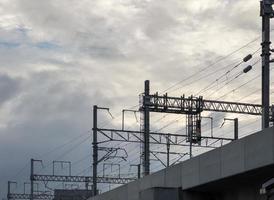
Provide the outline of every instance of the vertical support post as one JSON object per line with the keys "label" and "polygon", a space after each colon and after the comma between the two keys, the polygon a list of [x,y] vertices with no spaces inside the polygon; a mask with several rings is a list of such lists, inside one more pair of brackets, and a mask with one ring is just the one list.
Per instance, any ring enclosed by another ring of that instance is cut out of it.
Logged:
{"label": "vertical support post", "polygon": [[213,119],[214,118],[210,117],[211,123],[211,137],[213,137]]}
{"label": "vertical support post", "polygon": [[237,140],[238,140],[238,129],[239,131],[238,124],[238,118],[235,118],[234,121],[234,139]]}
{"label": "vertical support post", "polygon": [[190,136],[190,144],[189,148],[190,146],[189,153],[190,158],[192,158],[192,150],[193,138],[193,134],[191,131]]}
{"label": "vertical support post", "polygon": [[191,114],[187,114],[186,119],[186,128],[187,126],[186,130],[188,139],[189,144],[190,142],[189,149],[189,154],[190,158],[192,157],[192,153],[193,137],[193,115]]}
{"label": "vertical support post", "polygon": [[85,177],[85,188],[88,192],[88,186],[89,184],[88,177]]}
{"label": "vertical support post", "polygon": [[167,140],[167,167],[171,166],[170,165],[170,138],[168,135]]}
{"label": "vertical support post", "polygon": [[93,144],[92,142],[93,148],[93,196],[96,196],[97,194],[97,172],[98,156],[98,152],[97,135],[97,112],[98,108],[97,105],[94,105],[93,108]]}
{"label": "vertical support post", "polygon": [[51,162],[53,163],[53,170],[52,171],[54,176],[55,174],[55,161]]}
{"label": "vertical support post", "polygon": [[11,185],[10,187],[11,183],[12,182],[8,181],[8,189],[7,196],[7,200],[10,200],[10,189]]}
{"label": "vertical support post", "polygon": [[150,102],[149,93],[150,95],[150,87],[149,80],[146,80],[145,82],[144,95],[143,105],[144,109],[144,160],[143,164],[144,170],[144,174],[145,176],[150,174],[150,157],[149,159],[150,153],[149,141],[150,127],[150,116],[149,107],[148,103]]}
{"label": "vertical support post", "polygon": [[124,130],[124,116],[125,112],[124,114],[125,110],[122,110],[122,130]]}
{"label": "vertical support post", "polygon": [[26,192],[26,184],[28,183],[24,182],[24,195]]}
{"label": "vertical support post", "polygon": [[67,162],[69,163],[69,176],[71,176],[71,162]]}
{"label": "vertical support post", "polygon": [[130,166],[130,167],[134,167],[132,166],[137,167],[137,178],[140,179],[141,177],[141,164],[133,164],[131,165]]}
{"label": "vertical support post", "polygon": [[33,200],[34,198],[33,194],[34,192],[34,176],[33,178],[34,172],[34,159],[31,159],[31,163],[30,174],[30,200]]}
{"label": "vertical support post", "polygon": [[224,120],[221,126],[222,127],[224,125],[226,121],[234,121],[234,140],[237,140],[239,136],[238,135],[239,127],[238,123],[239,125],[238,118],[224,118]]}
{"label": "vertical support post", "polygon": [[270,55],[271,55],[270,50],[270,43],[271,45],[270,38],[270,18],[273,11],[271,2],[268,0],[263,0],[260,2],[262,21],[262,44],[261,42],[262,50],[262,55],[261,53],[262,61],[262,129],[270,127],[269,126],[269,117],[270,119],[269,110],[270,87],[269,85],[270,75],[269,71]]}
{"label": "vertical support post", "polygon": [[141,177],[141,165],[139,164],[138,163],[137,168],[138,172],[137,170],[138,175],[138,179],[142,178]]}

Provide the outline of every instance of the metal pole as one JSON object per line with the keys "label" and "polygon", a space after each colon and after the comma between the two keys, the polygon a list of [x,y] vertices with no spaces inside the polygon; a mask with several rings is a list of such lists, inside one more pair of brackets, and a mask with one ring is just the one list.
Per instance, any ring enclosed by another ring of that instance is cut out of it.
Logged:
{"label": "metal pole", "polygon": [[122,110],[122,130],[124,130],[124,112],[126,111]]}
{"label": "metal pole", "polygon": [[69,163],[69,176],[71,176],[71,162],[67,162]]}
{"label": "metal pole", "polygon": [[237,140],[238,138],[238,118],[235,118],[234,121],[234,139]]}
{"label": "metal pole", "polygon": [[54,171],[55,165],[55,161],[53,161],[53,176],[54,174],[54,173],[55,169]]}
{"label": "metal pole", "polygon": [[24,195],[26,192],[26,184],[28,183],[24,183]]}
{"label": "metal pole", "polygon": [[145,176],[150,174],[150,158],[149,160],[150,152],[149,143],[150,125],[150,119],[149,106],[147,105],[150,101],[149,95],[150,91],[150,87],[149,80],[147,80],[145,81],[144,96],[144,102],[143,100],[144,108],[144,164],[143,162],[144,168],[144,174]]}
{"label": "metal pole", "polygon": [[268,0],[262,0],[260,6],[261,6],[262,26],[262,44],[261,42],[262,50],[262,55],[261,53],[262,61],[262,129],[270,127],[269,126],[269,106],[270,88],[269,84],[270,76],[269,70],[270,56],[271,55],[270,50],[270,43],[271,45],[270,38],[270,17],[272,9],[271,4]]}
{"label": "metal pole", "polygon": [[141,165],[139,164],[137,165],[138,175],[138,179],[142,178],[141,177]]}
{"label": "metal pole", "polygon": [[98,108],[95,104],[93,107],[93,144],[92,142],[93,148],[93,196],[96,196],[97,194],[97,173],[98,155],[97,132],[97,110]]}
{"label": "metal pole", "polygon": [[193,135],[191,131],[190,136],[190,146],[189,153],[191,159],[192,157],[192,139]]}
{"label": "metal pole", "polygon": [[213,119],[214,118],[210,117],[211,123],[211,137],[213,137]]}
{"label": "metal pole", "polygon": [[8,181],[8,187],[7,200],[10,200],[10,187],[11,183],[12,182]]}
{"label": "metal pole", "polygon": [[187,129],[188,137],[190,137],[189,140],[190,143],[189,148],[189,155],[191,159],[192,157],[192,152],[193,136],[193,116],[191,115],[187,115]]}
{"label": "metal pole", "polygon": [[33,178],[34,170],[34,159],[31,159],[31,165],[30,180],[30,191],[31,189],[30,194],[30,200],[31,200],[35,199],[33,197],[34,187],[33,189],[34,185],[34,176]]}
{"label": "metal pole", "polygon": [[170,140],[168,135],[167,140],[167,167],[171,166],[170,165]]}
{"label": "metal pole", "polygon": [[88,177],[85,177],[85,189],[88,190],[89,180],[88,182]]}
{"label": "metal pole", "polygon": [[224,118],[224,122],[222,123],[221,127],[224,125],[225,121],[234,121],[234,140],[237,140],[238,138],[239,125],[238,118],[230,119],[232,118]]}

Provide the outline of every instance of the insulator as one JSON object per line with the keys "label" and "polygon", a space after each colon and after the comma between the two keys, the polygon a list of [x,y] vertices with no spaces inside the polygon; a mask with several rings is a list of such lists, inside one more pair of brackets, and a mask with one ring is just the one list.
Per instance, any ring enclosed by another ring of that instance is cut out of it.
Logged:
{"label": "insulator", "polygon": [[243,69],[244,74],[245,73],[249,72],[252,68],[251,64],[250,66],[249,64],[247,67]]}
{"label": "insulator", "polygon": [[243,58],[243,61],[246,62],[252,58],[252,54],[248,54],[247,56]]}

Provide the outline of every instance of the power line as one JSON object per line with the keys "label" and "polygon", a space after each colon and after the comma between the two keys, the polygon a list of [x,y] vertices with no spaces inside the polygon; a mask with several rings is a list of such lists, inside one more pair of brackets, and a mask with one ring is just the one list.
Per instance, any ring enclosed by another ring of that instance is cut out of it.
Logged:
{"label": "power line", "polygon": [[256,37],[256,38],[237,49],[224,56],[212,63],[203,68],[197,72],[194,73],[188,77],[187,77],[184,79],[174,84],[161,92],[162,93],[164,93],[178,85],[186,81],[203,72],[209,68],[213,67],[215,65],[225,59],[229,57],[239,51],[243,49],[259,39],[260,39],[260,37]]}
{"label": "power line", "polygon": [[[236,78],[238,78],[240,76],[238,75]],[[137,104],[137,106],[138,106],[138,105]]]}
{"label": "power line", "polygon": [[[237,74],[236,74],[234,78],[228,81],[220,88],[219,88],[208,95],[211,96],[222,89],[227,85],[231,83],[233,81],[239,78],[244,72],[242,71],[240,72]],[[251,65],[252,66],[256,65],[260,60],[257,60],[256,62]],[[223,82],[225,82],[224,80]]]}
{"label": "power line", "polygon": [[[60,155],[53,160],[57,160],[61,158],[62,157],[63,157],[75,149],[79,147],[80,147],[80,145],[89,140],[86,139],[90,138],[90,135],[87,136],[89,137],[86,137],[82,140],[79,142],[75,144],[70,148]],[[51,165],[53,163],[49,162],[41,169],[44,169]]]}
{"label": "power line", "polygon": [[175,88],[169,92],[173,92],[181,89],[191,85],[195,83],[197,83],[197,81],[199,81],[205,78],[207,78],[219,72],[224,70],[225,69],[238,63],[238,59],[237,61],[227,65],[212,72],[206,74],[201,77],[197,78],[189,83],[185,84],[183,85],[185,86],[181,86],[177,88]]}
{"label": "power line", "polygon": [[[204,88],[202,89],[198,92],[197,93],[196,95],[200,94],[210,89],[210,86],[217,82],[218,84],[218,81],[225,77],[237,68],[242,64],[248,61],[245,60],[246,56],[242,61],[238,63],[233,67],[226,72],[215,80],[208,85]],[[248,55],[253,55],[259,50],[257,50],[251,54]]]}
{"label": "power line", "polygon": [[40,157],[42,157],[42,158],[52,153],[57,151],[57,150],[61,149],[69,144],[70,144],[76,141],[84,136],[88,133],[90,133],[90,130],[82,134],[72,138],[72,139],[68,141],[61,145],[59,145],[51,150],[41,155]]}
{"label": "power line", "polygon": [[235,88],[232,90],[217,98],[217,100],[218,100],[226,96],[232,92],[234,92],[234,91],[239,89],[253,81],[259,78],[261,76],[259,75],[256,76],[248,81],[241,85],[236,88]]}

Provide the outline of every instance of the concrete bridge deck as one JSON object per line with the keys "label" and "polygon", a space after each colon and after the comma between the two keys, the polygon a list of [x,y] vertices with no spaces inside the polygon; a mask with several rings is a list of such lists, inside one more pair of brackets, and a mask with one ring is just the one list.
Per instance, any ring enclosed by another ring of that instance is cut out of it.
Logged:
{"label": "concrete bridge deck", "polygon": [[229,200],[250,200],[265,199],[259,195],[259,189],[264,182],[274,177],[274,127],[267,129],[230,143],[222,147],[213,150],[188,160],[145,177],[92,198],[88,200],[162,200],[166,199],[171,200],[177,200],[181,199],[188,200]]}

